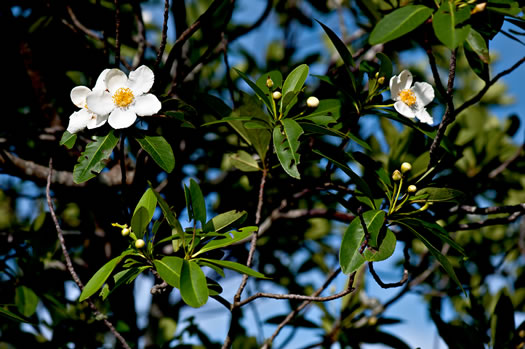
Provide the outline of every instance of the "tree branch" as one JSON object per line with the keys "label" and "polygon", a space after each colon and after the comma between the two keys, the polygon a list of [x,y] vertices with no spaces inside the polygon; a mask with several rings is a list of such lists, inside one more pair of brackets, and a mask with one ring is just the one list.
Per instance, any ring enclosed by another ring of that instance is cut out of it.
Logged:
{"label": "tree branch", "polygon": [[378,284],[381,287],[386,289],[387,288],[392,288],[399,287],[405,284],[408,279],[408,271],[405,267],[402,278],[399,282],[391,283],[385,283],[381,280],[379,276],[375,271],[373,266],[373,262],[369,262],[368,264],[370,273],[371,273],[374,279]]}
{"label": "tree branch", "polygon": [[[84,286],[74,268],[69,254],[66,247],[62,229],[61,228],[55,213],[50,194],[50,187],[53,169],[52,166],[52,158],[50,158],[48,170],[46,189],[46,196],[49,209],[57,231],[58,237],[66,263],[67,268],[73,279],[82,292]],[[102,318],[104,323],[121,344],[123,348],[130,349],[131,348],[126,341],[109,320],[107,320],[106,316],[100,312],[91,299],[88,299],[87,301],[96,318]]]}

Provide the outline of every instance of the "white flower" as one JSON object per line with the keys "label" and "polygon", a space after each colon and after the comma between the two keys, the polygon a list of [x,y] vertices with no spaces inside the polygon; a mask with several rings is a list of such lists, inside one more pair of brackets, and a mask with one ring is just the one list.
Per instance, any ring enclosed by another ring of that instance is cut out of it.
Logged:
{"label": "white flower", "polygon": [[148,116],[157,113],[161,108],[161,103],[155,95],[147,93],[152,87],[154,80],[154,75],[151,69],[143,65],[130,73],[128,78],[125,73],[118,69],[110,69],[105,78],[105,89],[94,91],[87,96],[87,104],[90,110],[102,115],[109,114],[108,122],[113,128],[118,129],[130,127],[135,121],[137,116]]}
{"label": "white flower", "polygon": [[412,86],[413,77],[409,71],[403,70],[398,76],[393,76],[390,80],[390,86],[391,98],[395,101],[394,108],[401,114],[406,117],[411,118],[415,117],[422,122],[429,124],[433,124],[433,118],[426,110],[425,106],[429,104],[434,98],[434,90],[432,86],[425,82],[417,82]]}
{"label": "white flower", "polygon": [[[70,96],[73,103],[74,104],[81,109],[75,112],[70,116],[67,130],[71,133],[76,133],[86,128],[91,129],[99,127],[105,124],[108,118],[108,114],[99,115],[90,110],[87,106],[87,97],[92,91],[87,86],[78,86],[72,89]],[[93,91],[103,91],[105,89],[105,85],[104,81],[109,69],[105,69],[99,76],[93,89]]]}

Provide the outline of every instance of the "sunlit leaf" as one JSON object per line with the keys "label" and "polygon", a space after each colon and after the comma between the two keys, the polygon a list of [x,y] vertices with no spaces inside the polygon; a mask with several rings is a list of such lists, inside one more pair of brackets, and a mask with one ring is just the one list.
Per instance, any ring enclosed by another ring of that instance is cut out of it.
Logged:
{"label": "sunlit leaf", "polygon": [[143,135],[135,138],[140,145],[152,158],[163,170],[169,173],[173,171],[175,164],[175,160],[172,148],[165,138],[161,136],[153,136]]}
{"label": "sunlit leaf", "polygon": [[114,131],[112,129],[106,136],[102,137],[97,136],[94,142],[89,143],[86,147],[84,152],[79,156],[78,161],[73,170],[73,178],[76,183],[82,183],[94,177],[104,169],[105,165],[104,161],[108,159],[112,152],[114,147],[117,145],[119,139],[114,135]]}
{"label": "sunlit leaf", "polygon": [[273,132],[273,142],[279,160],[284,170],[293,178],[300,179],[300,175],[297,167],[300,162],[300,155],[298,151],[300,143],[299,138],[303,131],[300,125],[295,121],[291,119],[284,119],[282,122],[282,127],[276,126]]}
{"label": "sunlit leaf", "polygon": [[205,275],[198,264],[190,260],[183,260],[180,278],[180,290],[183,301],[192,307],[197,308],[203,306],[208,301],[209,292]]}

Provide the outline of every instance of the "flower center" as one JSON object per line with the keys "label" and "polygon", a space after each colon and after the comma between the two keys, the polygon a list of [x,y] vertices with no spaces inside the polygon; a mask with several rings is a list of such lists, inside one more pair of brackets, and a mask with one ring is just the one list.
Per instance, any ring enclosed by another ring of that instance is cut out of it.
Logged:
{"label": "flower center", "polygon": [[412,106],[415,104],[416,104],[416,97],[413,91],[409,89],[403,89],[399,94],[399,96],[402,102],[411,107]]}
{"label": "flower center", "polygon": [[134,98],[133,92],[128,88],[119,88],[114,94],[112,97],[114,104],[118,106],[123,108],[128,106],[129,105],[133,102]]}

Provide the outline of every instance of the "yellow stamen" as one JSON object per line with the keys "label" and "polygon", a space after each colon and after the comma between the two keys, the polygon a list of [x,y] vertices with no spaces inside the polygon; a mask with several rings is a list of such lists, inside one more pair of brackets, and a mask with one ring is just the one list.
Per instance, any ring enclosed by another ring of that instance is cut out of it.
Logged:
{"label": "yellow stamen", "polygon": [[416,97],[413,91],[409,89],[405,89],[400,92],[399,96],[402,102],[409,106],[413,106],[416,102]]}
{"label": "yellow stamen", "polygon": [[132,91],[128,88],[119,88],[114,94],[112,98],[114,103],[115,104],[120,107],[126,107],[132,103],[134,99],[134,96]]}

